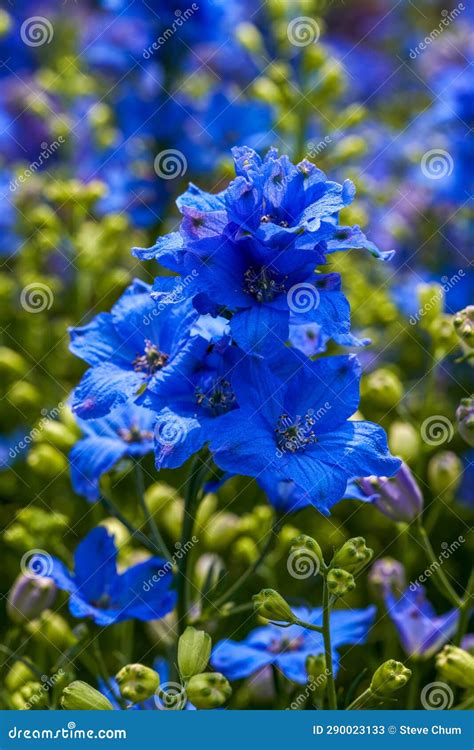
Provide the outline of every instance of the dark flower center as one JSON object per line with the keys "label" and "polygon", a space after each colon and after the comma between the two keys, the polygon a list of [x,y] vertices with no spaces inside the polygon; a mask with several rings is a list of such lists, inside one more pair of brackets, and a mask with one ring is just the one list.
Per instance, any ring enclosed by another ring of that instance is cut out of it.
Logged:
{"label": "dark flower center", "polygon": [[[277,223],[277,218],[271,214],[265,214],[261,217],[260,222],[263,223]],[[287,228],[289,225],[288,221],[284,220],[281,220],[278,222],[281,227]]]}
{"label": "dark flower center", "polygon": [[122,440],[127,443],[141,443],[152,439],[153,435],[150,431],[141,431],[136,425],[132,425],[129,430],[125,428],[121,428],[116,432]]}
{"label": "dark flower center", "polygon": [[287,638],[276,638],[269,644],[268,651],[276,654],[285,652],[298,651],[303,646],[304,642],[304,638],[302,636],[291,639]]}
{"label": "dark flower center", "polygon": [[157,346],[153,344],[150,340],[146,339],[145,342],[144,355],[138,355],[133,361],[133,367],[136,372],[143,372],[150,376],[160,370],[166,365],[169,358],[168,354],[161,352]]}
{"label": "dark flower center", "polygon": [[110,608],[110,606],[112,602],[111,597],[107,594],[105,593],[101,595],[99,599],[90,601],[92,602],[90,603],[95,607],[99,609],[105,609]]}
{"label": "dark flower center", "polygon": [[228,380],[223,378],[215,381],[206,389],[198,386],[195,391],[197,403],[201,407],[207,410],[214,416],[218,416],[227,412],[234,408],[236,400],[235,395]]}
{"label": "dark flower center", "polygon": [[278,281],[269,269],[263,268],[258,271],[251,267],[244,273],[244,283],[243,290],[259,302],[271,302],[279,294],[285,291],[285,286],[282,281]]}
{"label": "dark flower center", "polygon": [[284,452],[293,453],[303,450],[308,446],[317,443],[317,438],[313,429],[316,420],[311,409],[303,417],[297,414],[296,419],[292,420],[288,414],[284,414],[279,417],[275,431],[277,444],[280,451]]}

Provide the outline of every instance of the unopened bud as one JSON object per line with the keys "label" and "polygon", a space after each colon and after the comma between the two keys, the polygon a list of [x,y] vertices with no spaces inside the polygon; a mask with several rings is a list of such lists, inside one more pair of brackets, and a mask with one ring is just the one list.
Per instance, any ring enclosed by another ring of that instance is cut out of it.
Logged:
{"label": "unopened bud", "polygon": [[204,631],[188,626],[179,639],[178,644],[178,666],[180,674],[183,680],[188,680],[193,676],[203,672],[207,666],[210,656],[212,643],[209,634]]}
{"label": "unopened bud", "polygon": [[293,613],[289,605],[283,597],[276,591],[272,589],[262,589],[260,592],[252,597],[256,613],[266,619],[278,622],[285,622],[294,623],[297,619]]}
{"label": "unopened bud", "polygon": [[376,408],[384,410],[388,410],[398,405],[403,395],[403,387],[399,378],[392,372],[385,368],[381,368],[371,373],[362,381],[361,390],[363,398]]}
{"label": "unopened bud", "polygon": [[204,673],[193,676],[186,685],[186,693],[190,702],[199,709],[208,709],[217,708],[223,705],[230,697],[232,693],[231,687],[227,679],[220,673]]}
{"label": "unopened bud", "polygon": [[328,673],[326,662],[325,655],[321,654],[316,656],[311,655],[307,657],[305,666],[308,677],[308,682],[313,696],[313,700],[320,701],[323,699],[327,685]]}
{"label": "unopened bud", "polygon": [[456,411],[456,417],[459,433],[466,443],[472,447],[474,447],[474,396],[462,399],[459,406]]}
{"label": "unopened bud", "polygon": [[389,428],[389,443],[390,449],[393,455],[398,456],[405,462],[410,462],[416,459],[419,455],[421,441],[419,433],[414,426],[407,422],[395,420]]}
{"label": "unopened bud", "polygon": [[463,465],[461,460],[454,452],[448,451],[444,451],[437,454],[430,459],[427,470],[428,479],[431,489],[436,496],[441,494],[453,496],[460,484],[463,472]]}
{"label": "unopened bud", "polygon": [[43,685],[39,682],[35,681],[31,681],[26,683],[11,695],[11,703],[16,710],[32,710],[45,708],[48,704],[48,697]]}
{"label": "unopened bud", "polygon": [[355,582],[351,573],[343,569],[337,568],[332,568],[327,575],[327,584],[330,594],[337,597],[341,596],[355,589]]}
{"label": "unopened bud", "polygon": [[50,610],[44,610],[39,617],[29,622],[26,627],[27,631],[32,635],[33,639],[47,648],[52,645],[56,646],[58,650],[64,651],[77,643],[77,639],[74,635],[67,621],[59,614]]}
{"label": "unopened bud", "polygon": [[436,658],[436,666],[439,671],[442,678],[462,688],[474,688],[474,656],[461,648],[450,645],[446,645]]}
{"label": "unopened bud", "polygon": [[60,700],[61,708],[68,710],[114,710],[111,702],[101,693],[85,682],[81,681],[74,681],[64,689]]}
{"label": "unopened bud", "polygon": [[14,583],[8,595],[6,609],[11,620],[16,623],[22,623],[33,619],[39,616],[43,611],[51,606],[56,598],[57,590],[54,582],[50,579],[38,576],[30,576],[21,574]]}
{"label": "unopened bud", "polygon": [[370,685],[371,692],[380,697],[385,697],[390,695],[397,690],[405,686],[411,676],[411,670],[407,668],[400,662],[390,659],[379,666],[372,678]]}
{"label": "unopened bud", "polygon": [[34,681],[36,676],[32,669],[23,662],[21,661],[16,661],[5,676],[5,686],[9,693],[13,693],[19,690],[26,683]]}
{"label": "unopened bud", "polygon": [[373,550],[367,547],[364,537],[356,537],[348,540],[343,545],[335,554],[331,562],[331,567],[336,568],[341,568],[351,573],[356,573],[370,561],[373,556]]}
{"label": "unopened bud", "polygon": [[133,703],[137,703],[145,700],[153,695],[157,689],[160,681],[159,676],[154,670],[139,663],[125,665],[117,674],[115,678],[118,684],[120,692],[123,698]]}
{"label": "unopened bud", "polygon": [[453,322],[454,328],[457,334],[469,348],[474,348],[474,305],[470,305],[465,308],[454,315]]}

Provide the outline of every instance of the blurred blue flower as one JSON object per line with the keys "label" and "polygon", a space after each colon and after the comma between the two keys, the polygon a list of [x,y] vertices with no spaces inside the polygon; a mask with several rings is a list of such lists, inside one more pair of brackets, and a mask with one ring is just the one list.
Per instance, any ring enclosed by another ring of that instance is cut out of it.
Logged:
{"label": "blurred blue flower", "polygon": [[[230,680],[236,680],[248,677],[259,670],[269,665],[274,665],[290,680],[302,684],[307,682],[305,663],[308,656],[324,653],[323,635],[305,629],[297,625],[282,628],[270,623],[254,630],[242,641],[222,640],[214,648],[211,657],[212,667],[221,672]],[[339,662],[338,647],[350,644],[358,645],[363,644],[373,623],[376,609],[373,605],[365,609],[343,610],[333,610],[331,617],[331,636],[334,673],[337,674]],[[294,613],[302,620],[315,625],[322,625],[322,609],[293,608]]]}
{"label": "blurred blue flower", "polygon": [[52,557],[52,571],[45,576],[52,579],[59,588],[69,593],[69,608],[72,615],[77,618],[90,617],[99,625],[106,625],[134,618],[143,621],[161,618],[170,612],[175,605],[176,595],[171,589],[173,579],[168,563],[160,558],[152,557],[119,573],[117,571],[117,549],[112,535],[104,527],[96,527],[79,543],[74,555],[74,572],[70,572],[59,559]]}
{"label": "blurred blue flower", "polygon": [[459,610],[454,609],[439,617],[430,603],[427,599],[424,587],[418,584],[411,584],[399,598],[393,592],[389,587],[385,588],[384,594],[385,604],[389,615],[397,629],[402,647],[408,656],[424,659],[428,658],[437,652],[455,633],[459,617]]}

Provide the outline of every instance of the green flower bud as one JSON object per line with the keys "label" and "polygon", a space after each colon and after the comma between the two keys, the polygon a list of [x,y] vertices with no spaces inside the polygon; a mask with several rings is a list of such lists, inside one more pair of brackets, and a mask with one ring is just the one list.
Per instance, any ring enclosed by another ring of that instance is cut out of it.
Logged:
{"label": "green flower bud", "polygon": [[474,305],[470,305],[465,308],[454,315],[453,321],[454,329],[461,340],[470,348],[474,348]]}
{"label": "green flower bud", "polygon": [[428,463],[427,472],[429,484],[434,495],[448,495],[452,497],[455,493],[461,481],[463,472],[463,465],[461,459],[454,453],[450,451],[443,451],[433,456]]}
{"label": "green flower bud", "polygon": [[32,681],[26,683],[10,696],[13,707],[17,710],[28,710],[45,708],[48,704],[48,697],[43,685],[40,682]]}
{"label": "green flower bud", "polygon": [[308,681],[313,697],[313,703],[320,701],[324,698],[324,696],[327,684],[328,672],[326,665],[325,654],[321,654],[315,656],[311,655],[307,657],[305,666],[308,677]]}
{"label": "green flower bud", "polygon": [[302,534],[293,540],[289,552],[289,554],[296,564],[300,559],[307,560],[309,555],[311,557],[316,561],[318,566],[325,566],[323,554],[320,545],[312,537]]}
{"label": "green flower bud", "polygon": [[240,533],[240,520],[238,516],[232,513],[226,512],[220,512],[212,518],[204,531],[203,538],[204,543],[209,551],[221,552],[226,550],[235,540]]}
{"label": "green flower bud", "polygon": [[8,377],[13,379],[25,375],[28,370],[28,365],[23,356],[22,356],[14,350],[0,345],[0,373],[3,378]]}
{"label": "green flower bud", "polygon": [[13,693],[19,690],[24,685],[29,682],[33,682],[36,676],[32,669],[30,669],[23,661],[16,661],[8,672],[5,678],[5,686],[9,693]]}
{"label": "green flower bud", "polygon": [[0,37],[5,35],[10,31],[12,23],[10,15],[4,10],[2,8],[0,11]]}
{"label": "green flower bud", "polygon": [[160,509],[160,521],[164,530],[173,540],[177,540],[180,538],[184,513],[184,501],[175,495],[171,502],[170,502]]}
{"label": "green flower bud", "polygon": [[337,597],[341,596],[351,591],[355,588],[355,582],[351,573],[339,568],[332,568],[327,575],[327,584],[330,594]]}
{"label": "green flower bud", "polygon": [[347,571],[352,573],[356,573],[370,561],[373,556],[373,550],[367,547],[364,537],[356,537],[348,540],[343,545],[335,554],[331,562],[331,567],[338,568],[342,568]]}
{"label": "green flower bud", "polygon": [[186,685],[186,694],[190,702],[199,709],[208,709],[217,708],[223,705],[230,697],[232,693],[231,687],[227,679],[220,673],[204,673],[193,676]]}
{"label": "green flower bud", "polygon": [[81,681],[74,681],[64,689],[60,701],[61,708],[67,710],[114,710],[111,702],[101,693],[85,682]]}
{"label": "green flower bud", "polygon": [[8,399],[11,405],[20,411],[31,409],[33,409],[41,403],[41,395],[37,388],[30,383],[23,381],[16,381],[11,387],[8,392]]}
{"label": "green flower bud", "polygon": [[123,698],[133,703],[138,703],[152,696],[156,691],[160,683],[159,675],[154,670],[139,663],[125,665],[117,674],[115,678],[118,684],[120,692]]}
{"label": "green flower bud", "polygon": [[428,330],[435,345],[435,349],[434,353],[436,359],[445,356],[458,342],[455,331],[453,328],[453,321],[452,316],[445,314],[439,316],[436,320],[431,323]]}
{"label": "green flower bud", "polygon": [[272,589],[262,589],[260,592],[252,597],[256,613],[265,619],[280,622],[286,622],[293,623],[297,620],[289,605],[281,595],[276,591]]}
{"label": "green flower bud", "polygon": [[407,668],[400,662],[390,659],[377,668],[373,676],[370,685],[371,692],[380,697],[385,697],[390,695],[397,690],[405,686],[411,676],[411,670]]}
{"label": "green flower bud", "polygon": [[77,639],[73,633],[67,621],[60,615],[50,610],[45,610],[39,617],[29,622],[26,626],[27,631],[32,635],[33,639],[39,643],[44,647],[49,648],[53,645],[60,651],[64,651],[77,643]]}
{"label": "green flower bud", "polygon": [[456,411],[457,426],[460,434],[467,444],[474,448],[474,396],[462,399],[459,406]]}
{"label": "green flower bud", "polygon": [[56,597],[57,591],[55,584],[51,579],[38,576],[30,576],[21,574],[14,583],[8,595],[6,609],[8,615],[12,621],[19,624],[37,617],[46,609],[52,605]]}
{"label": "green flower bud", "polygon": [[417,459],[420,449],[420,437],[419,433],[411,423],[395,420],[389,428],[389,444],[391,452],[395,455],[400,457],[405,462],[409,463]]}
{"label": "green flower bud", "polygon": [[388,410],[398,405],[403,395],[403,387],[401,382],[395,374],[386,368],[380,368],[371,373],[362,381],[361,390],[361,394],[363,398],[377,409]]}
{"label": "green flower bud", "polygon": [[368,145],[366,140],[360,136],[351,135],[343,138],[334,146],[331,157],[339,161],[344,162],[364,155],[367,151]]}
{"label": "green flower bud", "polygon": [[77,437],[76,433],[72,431],[64,424],[62,422],[50,419],[46,419],[41,421],[41,430],[39,433],[39,440],[50,443],[55,447],[62,451],[68,452],[77,441]]}
{"label": "green flower bud", "polygon": [[252,93],[256,99],[258,99],[268,104],[279,104],[281,101],[281,90],[279,85],[265,76],[261,76],[254,80],[251,89]]}
{"label": "green flower bud", "polygon": [[474,688],[474,656],[461,648],[450,645],[446,645],[436,658],[436,666],[439,671],[442,678],[462,688]]}
{"label": "green flower bud", "polygon": [[243,536],[236,540],[233,545],[231,550],[232,558],[238,562],[248,566],[252,565],[258,558],[260,553],[257,545],[253,538],[249,536]]}
{"label": "green flower bud", "polygon": [[170,504],[177,493],[175,489],[163,482],[157,482],[148,487],[145,493],[145,499],[148,507],[153,514],[158,513],[165,507]]}
{"label": "green flower bud", "polygon": [[264,50],[263,40],[260,33],[254,24],[247,22],[243,22],[238,24],[235,31],[236,38],[245,49],[253,53],[262,53]]}
{"label": "green flower bud", "polygon": [[45,479],[51,479],[63,473],[67,468],[67,459],[64,455],[51,445],[45,443],[41,443],[32,448],[27,457],[27,464],[36,474]]}
{"label": "green flower bud", "polygon": [[418,317],[413,322],[415,324],[418,318],[421,324],[427,326],[443,313],[444,305],[444,293],[441,285],[434,283],[424,283],[417,285],[416,289],[418,297],[419,309]]}
{"label": "green flower bud", "polygon": [[207,665],[210,657],[212,642],[209,634],[193,627],[187,627],[179,639],[178,644],[178,666],[181,677],[186,681],[193,676],[203,672]]}

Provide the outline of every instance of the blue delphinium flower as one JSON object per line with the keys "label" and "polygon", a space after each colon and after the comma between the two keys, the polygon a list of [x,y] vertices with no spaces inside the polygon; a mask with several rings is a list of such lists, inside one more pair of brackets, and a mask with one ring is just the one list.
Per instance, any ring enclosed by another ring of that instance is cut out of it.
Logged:
{"label": "blue delphinium flower", "polygon": [[70,329],[71,339],[70,350],[92,366],[85,374],[73,396],[73,409],[81,418],[97,418],[105,415],[114,407],[136,397],[138,393],[151,386],[158,390],[172,372],[181,373],[187,357],[191,355],[193,340],[185,336],[188,330],[187,321],[196,317],[186,302],[161,306],[150,297],[150,286],[136,279],[128,288],[109,313],[100,313],[86,326]]}
{"label": "blue delphinium flower", "polygon": [[[301,684],[308,682],[305,664],[307,656],[325,653],[322,635],[293,624],[285,629],[269,623],[252,631],[243,641],[221,640],[212,651],[211,660],[212,667],[221,672],[230,680],[246,678],[268,665],[275,665],[288,679]],[[338,647],[349,644],[363,644],[373,623],[376,609],[373,605],[365,609],[353,610],[335,610],[331,617],[331,640],[334,672],[337,673],[339,660]],[[311,610],[304,608],[292,608],[297,617],[309,623],[317,625],[322,625],[322,607]]]}
{"label": "blue delphinium flower", "polygon": [[425,659],[436,653],[455,633],[459,617],[459,609],[454,609],[439,617],[430,603],[427,599],[424,587],[418,584],[411,584],[399,598],[394,594],[390,588],[386,587],[384,597],[388,613],[397,628],[402,647],[409,656]]}
{"label": "blue delphinium flower", "polygon": [[[117,549],[112,535],[104,527],[96,527],[79,543],[74,555],[74,573],[70,572],[60,560],[52,557],[52,570],[45,576],[52,579],[59,588],[69,593],[69,608],[72,615],[79,618],[90,617],[99,625],[108,625],[130,619],[149,620],[161,618],[170,612],[175,605],[176,595],[171,589],[173,578],[169,566],[165,560],[155,557],[150,558],[119,573],[117,571]],[[143,586],[151,581],[151,585]]]}
{"label": "blue delphinium flower", "polygon": [[127,403],[118,407],[106,416],[95,420],[77,420],[84,433],[84,437],[75,444],[69,455],[72,485],[75,491],[90,501],[98,500],[100,477],[107,472],[124,456],[139,457],[149,453],[153,448],[153,432],[156,414],[149,410],[131,403]]}
{"label": "blue delphinium flower", "polygon": [[329,513],[329,509],[343,497],[347,482],[355,474],[377,474],[389,476],[397,471],[402,462],[389,454],[385,434],[379,426],[367,421],[348,421],[358,407],[360,367],[354,357],[343,356],[305,362],[294,374],[282,381],[263,361],[248,358],[235,368],[232,383],[240,408],[223,416],[210,442],[216,464],[225,471],[256,477],[265,483],[291,479],[297,487],[300,498],[306,496],[322,513]]}
{"label": "blue delphinium flower", "polygon": [[195,341],[194,366],[188,370],[185,378],[170,378],[165,392],[160,396],[155,395],[153,387],[148,390],[144,403],[157,410],[155,434],[155,454],[157,468],[175,468],[181,465],[194,453],[201,449],[211,436],[213,428],[219,430],[220,417],[238,406],[231,382],[231,377],[236,365],[244,355],[234,344],[226,332],[226,321],[221,319],[222,334],[209,340],[209,326],[201,327],[201,331],[206,337],[201,336]]}

